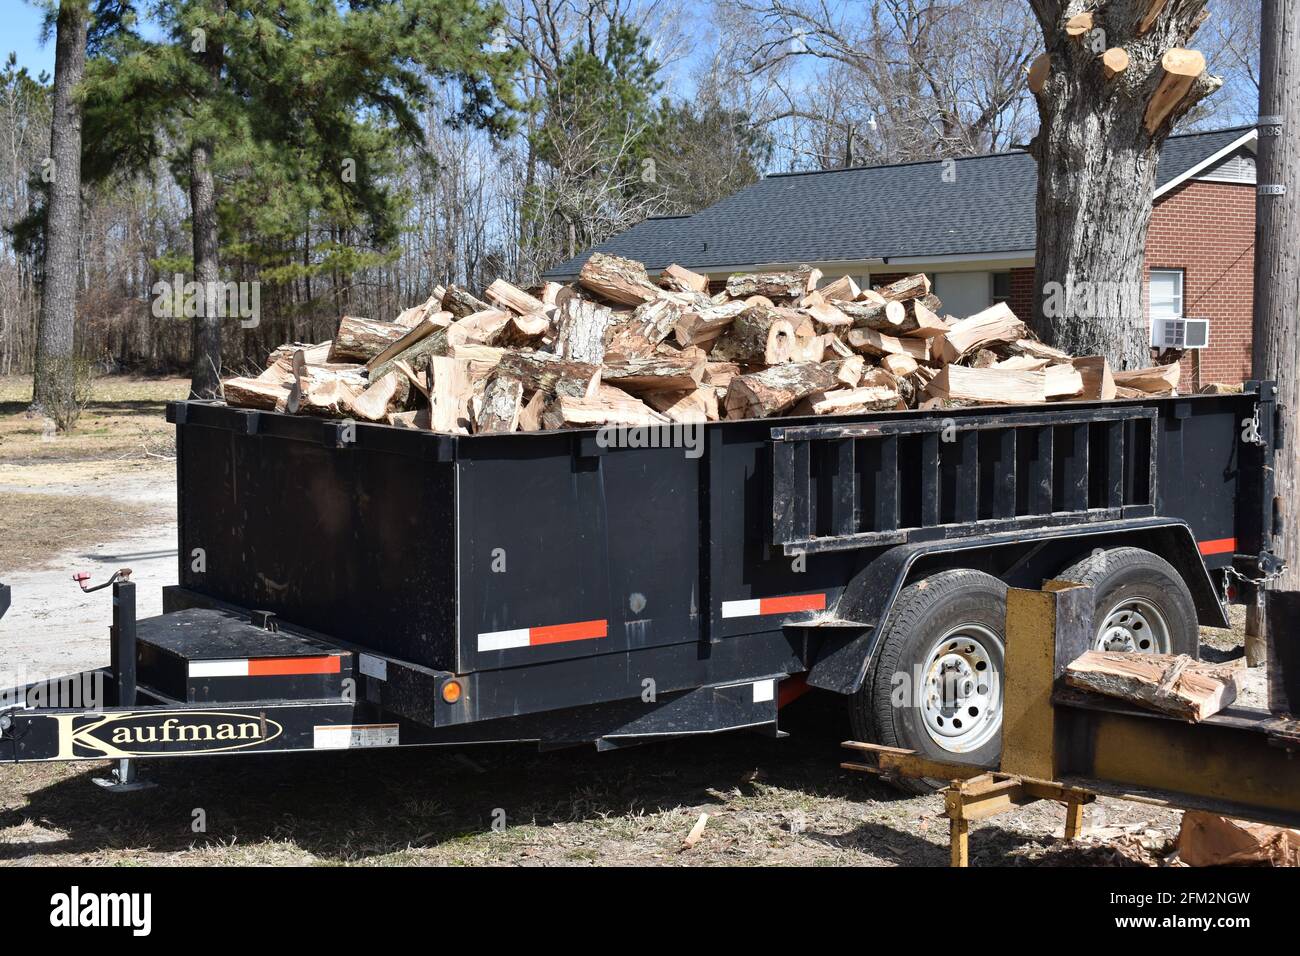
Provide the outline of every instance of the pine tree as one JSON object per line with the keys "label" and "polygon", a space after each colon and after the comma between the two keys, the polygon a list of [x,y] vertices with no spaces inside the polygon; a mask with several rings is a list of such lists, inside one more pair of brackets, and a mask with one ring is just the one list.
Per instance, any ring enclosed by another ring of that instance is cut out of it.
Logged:
{"label": "pine tree", "polygon": [[[423,142],[419,117],[439,83],[459,85],[462,108],[456,120],[500,135],[512,129],[514,51],[494,49],[493,36],[503,17],[500,8],[468,0],[355,0],[347,6],[324,0],[156,0],[149,12],[167,39],[147,40],[125,14],[124,25],[91,63],[87,77],[87,176],[102,178],[143,168],[163,156],[190,197],[193,279],[204,284],[219,280],[221,250],[237,249],[256,258],[301,227],[313,211],[331,217],[340,234],[357,231],[377,250],[395,241],[400,208],[383,176],[398,141]],[[202,398],[216,393],[220,381],[222,320],[207,295],[194,327],[191,394]],[[284,263],[262,256],[271,267],[257,279],[284,278]]]}

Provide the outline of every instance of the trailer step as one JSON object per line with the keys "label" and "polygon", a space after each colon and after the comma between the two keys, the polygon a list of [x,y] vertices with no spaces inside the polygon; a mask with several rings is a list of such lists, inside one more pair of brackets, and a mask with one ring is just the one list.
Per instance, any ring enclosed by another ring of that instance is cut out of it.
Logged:
{"label": "trailer step", "polygon": [[241,616],[222,610],[191,608],[138,621],[137,677],[144,690],[183,702],[235,702],[259,700],[318,700],[341,697],[353,674],[353,653],[318,640],[275,630],[273,617],[264,618],[269,627],[257,626]]}

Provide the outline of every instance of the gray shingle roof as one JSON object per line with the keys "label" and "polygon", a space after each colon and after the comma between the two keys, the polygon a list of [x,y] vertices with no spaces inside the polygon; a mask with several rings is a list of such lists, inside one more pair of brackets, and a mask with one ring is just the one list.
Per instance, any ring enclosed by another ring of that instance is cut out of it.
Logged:
{"label": "gray shingle roof", "polygon": [[[772,175],[693,215],[652,218],[548,270],[547,278],[573,277],[592,252],[601,251],[636,259],[655,271],[673,262],[699,270],[781,263],[850,261],[899,257],[977,255],[1031,251],[1035,244],[1036,163],[1025,151],[1014,151],[946,162],[932,161],[831,171]],[[1249,126],[1169,137],[1163,147],[1157,172],[1158,188],[1243,136]]]}

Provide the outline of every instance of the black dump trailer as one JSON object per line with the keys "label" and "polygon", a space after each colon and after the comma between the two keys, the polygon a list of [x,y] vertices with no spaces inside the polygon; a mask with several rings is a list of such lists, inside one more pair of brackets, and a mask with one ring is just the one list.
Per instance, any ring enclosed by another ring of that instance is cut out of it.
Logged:
{"label": "black dump trailer", "polygon": [[58,680],[12,689],[0,720],[0,756],[11,760],[92,759],[515,741],[612,748],[659,738],[746,728],[776,734],[780,706],[811,687],[845,696],[858,737],[969,762],[997,763],[1005,589],[1063,577],[1092,584],[1097,595],[1095,646],[1113,649],[1196,653],[1198,625],[1224,626],[1227,602],[1252,600],[1258,583],[1276,570],[1271,462],[1281,437],[1272,383],[1248,383],[1243,393],[1029,407],[978,407],[660,427],[458,436],[243,410],[198,401],[169,405],[178,447],[180,585],[166,590],[162,616],[135,621],[131,583],[114,586],[114,665],[64,680],[104,688],[94,705],[62,699]]}

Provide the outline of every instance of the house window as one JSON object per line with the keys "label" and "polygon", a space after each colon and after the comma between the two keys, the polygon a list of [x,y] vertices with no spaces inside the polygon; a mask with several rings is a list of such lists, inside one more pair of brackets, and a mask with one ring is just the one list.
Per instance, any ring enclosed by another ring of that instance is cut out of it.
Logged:
{"label": "house window", "polygon": [[1009,303],[1011,298],[1011,272],[995,272],[991,274],[992,290],[992,304],[1003,303]]}
{"label": "house window", "polygon": [[1182,270],[1151,270],[1148,291],[1150,317],[1155,318],[1174,318],[1183,316],[1183,292],[1184,274]]}

